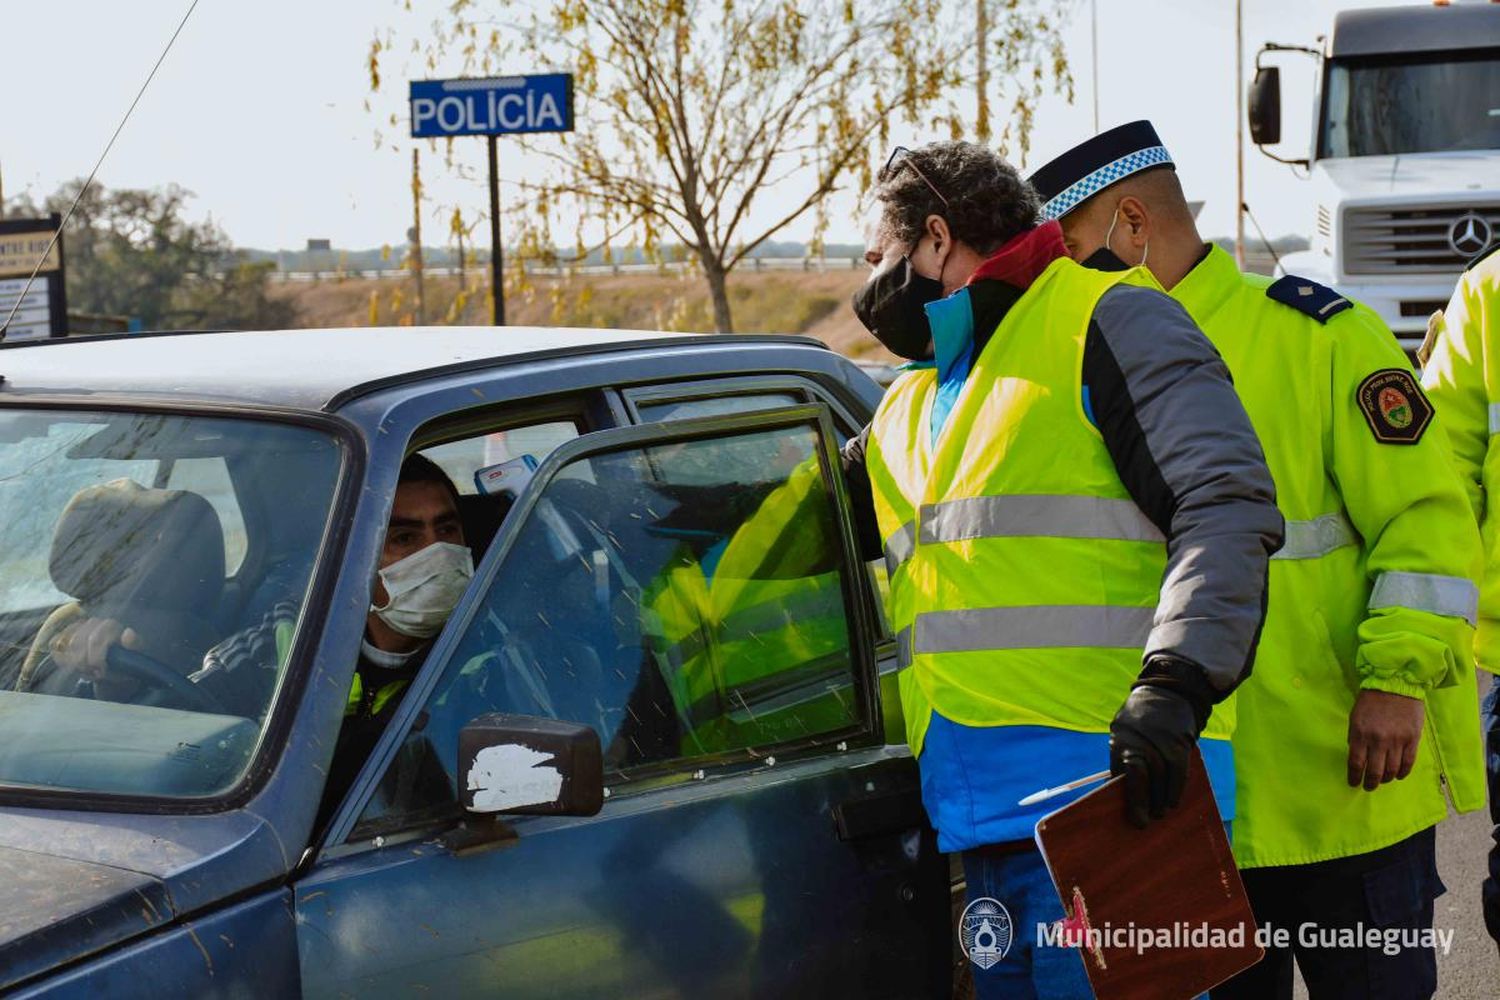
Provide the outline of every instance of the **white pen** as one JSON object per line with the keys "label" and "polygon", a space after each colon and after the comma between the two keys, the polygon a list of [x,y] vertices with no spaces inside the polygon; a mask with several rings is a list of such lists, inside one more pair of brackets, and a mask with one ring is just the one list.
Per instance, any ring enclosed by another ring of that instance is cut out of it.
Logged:
{"label": "white pen", "polygon": [[1110,778],[1110,770],[1103,770],[1074,780],[1058,786],[1043,789],[1028,795],[1017,802],[1019,806],[1028,806],[1105,779]]}

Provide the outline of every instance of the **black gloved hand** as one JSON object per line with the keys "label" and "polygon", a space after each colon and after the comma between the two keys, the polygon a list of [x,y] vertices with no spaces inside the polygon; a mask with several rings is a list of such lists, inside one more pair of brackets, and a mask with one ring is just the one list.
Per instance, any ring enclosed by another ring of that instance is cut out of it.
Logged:
{"label": "black gloved hand", "polygon": [[1138,828],[1145,828],[1151,819],[1161,819],[1166,809],[1178,806],[1185,786],[1192,750],[1203,725],[1194,706],[1187,697],[1167,688],[1145,683],[1135,687],[1111,723],[1110,755],[1111,775],[1124,775],[1128,818]]}

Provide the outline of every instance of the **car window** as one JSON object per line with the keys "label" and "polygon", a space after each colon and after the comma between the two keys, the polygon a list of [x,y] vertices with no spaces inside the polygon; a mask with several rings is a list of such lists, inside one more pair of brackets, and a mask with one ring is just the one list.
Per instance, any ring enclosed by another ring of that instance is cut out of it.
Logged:
{"label": "car window", "polygon": [[[44,423],[37,421],[35,434],[15,433],[16,440],[0,442],[0,511],[6,512],[0,524],[0,614],[31,610],[45,610],[68,599],[55,585],[48,567],[56,523],[71,498],[84,488],[124,479],[146,488],[153,485],[160,462],[152,457],[142,459],[112,455],[68,457],[69,449],[96,429],[89,424],[57,420]],[[0,416],[0,424],[20,421],[20,416]]]}
{"label": "car window", "polygon": [[173,461],[166,485],[168,489],[193,491],[207,500],[219,518],[224,536],[226,572],[231,576],[238,571],[245,558],[248,543],[244,521],[225,458],[221,456],[179,459]]}
{"label": "car window", "polygon": [[646,766],[700,767],[704,758],[766,753],[779,746],[848,731],[865,723],[848,620],[846,573],[836,514],[816,426],[806,425],[628,449],[576,460],[594,481],[560,475],[546,484],[496,569],[492,584],[355,833],[453,804],[458,730],[480,714],[506,712],[579,722],[596,729],[605,748],[606,772],[616,780]]}
{"label": "car window", "polygon": [[[795,404],[806,400],[806,395],[793,389],[783,392],[769,392],[704,395],[696,398],[676,399],[660,403],[637,402],[636,409],[643,423],[743,413]],[[876,608],[877,639],[884,640],[892,638],[889,610],[889,585],[887,568],[883,557],[867,562],[866,567]],[[839,445],[843,445],[859,431],[844,418],[839,417],[835,409],[834,427]]]}
{"label": "car window", "polygon": [[[322,430],[270,421],[160,413],[0,410],[0,748],[0,784],[165,797],[202,797],[220,792],[236,781],[251,759],[287,665],[343,461],[343,447]],[[255,509],[271,511],[254,573],[227,580],[226,556],[244,560],[246,539],[228,468],[263,490]],[[86,659],[95,648],[111,651],[102,664]]]}
{"label": "car window", "polygon": [[513,427],[442,444],[422,450],[423,454],[438,464],[454,483],[461,494],[470,495],[478,492],[475,479],[475,472],[529,456],[538,465],[560,445],[579,436],[579,426],[572,421],[552,421]]}

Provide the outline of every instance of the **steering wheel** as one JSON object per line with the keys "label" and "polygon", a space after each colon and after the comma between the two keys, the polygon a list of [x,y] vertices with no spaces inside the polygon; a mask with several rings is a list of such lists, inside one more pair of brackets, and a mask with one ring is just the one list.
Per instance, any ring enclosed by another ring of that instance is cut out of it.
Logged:
{"label": "steering wheel", "polygon": [[212,693],[188,680],[176,670],[147,655],[115,644],[108,650],[105,660],[110,669],[139,681],[151,688],[169,693],[193,710],[225,715],[231,714]]}

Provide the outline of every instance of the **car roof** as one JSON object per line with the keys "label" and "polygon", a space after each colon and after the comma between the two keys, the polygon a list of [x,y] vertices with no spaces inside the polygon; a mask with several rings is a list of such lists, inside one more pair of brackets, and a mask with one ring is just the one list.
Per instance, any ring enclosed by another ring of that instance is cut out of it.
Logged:
{"label": "car roof", "polygon": [[[524,327],[397,327],[103,336],[0,345],[0,401],[26,394],[164,396],[187,400],[223,401],[317,409],[358,394],[362,387],[386,384],[423,372],[466,366],[515,363],[543,357],[563,357],[670,344],[710,346],[727,338],[641,331]],[[822,345],[804,338],[763,336],[742,339]]]}

